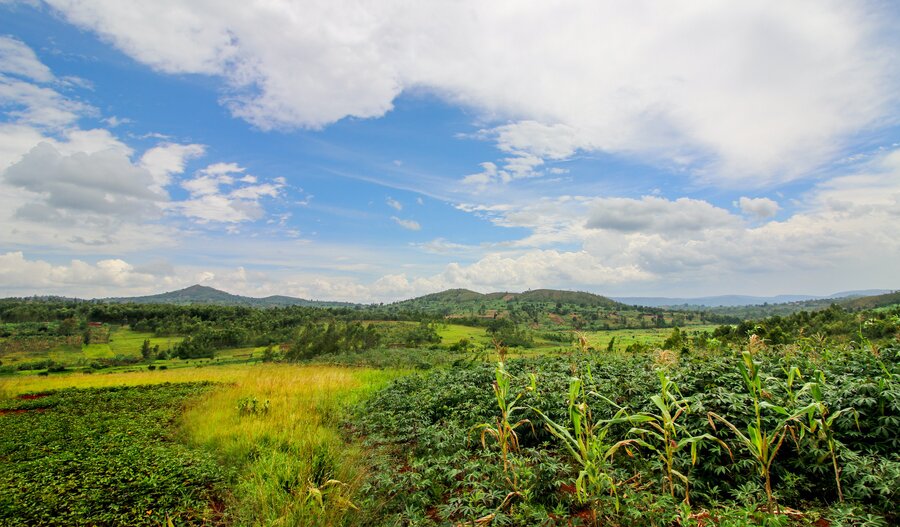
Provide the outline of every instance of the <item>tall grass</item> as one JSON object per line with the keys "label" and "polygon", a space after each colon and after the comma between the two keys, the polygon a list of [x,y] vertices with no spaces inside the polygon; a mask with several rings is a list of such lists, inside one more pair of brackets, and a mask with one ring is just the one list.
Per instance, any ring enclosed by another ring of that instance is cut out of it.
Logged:
{"label": "tall grass", "polygon": [[[183,429],[188,441],[212,450],[226,466],[235,468],[233,493],[226,509],[233,522],[239,525],[336,525],[342,522],[346,513],[353,510],[354,495],[364,476],[363,451],[344,440],[338,424],[345,405],[352,404],[397,376],[398,372],[366,370],[321,366],[266,365],[258,368],[248,368],[248,374],[231,385],[215,391],[186,412],[183,419]],[[251,413],[239,411],[239,401],[251,399],[268,402],[267,412]]]}

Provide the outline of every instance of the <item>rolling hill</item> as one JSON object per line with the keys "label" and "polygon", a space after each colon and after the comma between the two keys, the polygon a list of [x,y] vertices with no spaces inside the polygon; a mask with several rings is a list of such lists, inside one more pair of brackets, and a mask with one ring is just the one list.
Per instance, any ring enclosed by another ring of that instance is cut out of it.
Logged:
{"label": "rolling hill", "polygon": [[531,290],[519,293],[507,292],[480,293],[465,289],[452,289],[390,304],[394,308],[419,310],[431,312],[441,311],[448,312],[461,312],[472,311],[484,308],[490,310],[504,309],[511,304],[519,303],[526,304],[556,304],[571,305],[581,307],[599,307],[613,309],[624,307],[623,304],[602,296],[586,292],[545,289]]}
{"label": "rolling hill", "polygon": [[135,297],[102,298],[102,302],[121,303],[162,304],[184,305],[195,304],[203,304],[256,307],[279,307],[294,306],[317,307],[345,307],[357,305],[352,303],[325,301],[317,301],[278,295],[260,298],[249,297],[231,294],[211,287],[199,285],[194,285],[184,289],[155,295]]}

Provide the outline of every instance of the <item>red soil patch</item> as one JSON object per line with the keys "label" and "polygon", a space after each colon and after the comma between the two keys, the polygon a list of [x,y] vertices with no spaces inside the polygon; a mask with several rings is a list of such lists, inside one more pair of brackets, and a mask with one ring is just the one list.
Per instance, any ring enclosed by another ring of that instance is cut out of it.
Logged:
{"label": "red soil patch", "polygon": [[41,398],[49,396],[51,394],[45,393],[39,393],[35,394],[25,394],[18,396],[19,399],[24,400],[32,400]]}

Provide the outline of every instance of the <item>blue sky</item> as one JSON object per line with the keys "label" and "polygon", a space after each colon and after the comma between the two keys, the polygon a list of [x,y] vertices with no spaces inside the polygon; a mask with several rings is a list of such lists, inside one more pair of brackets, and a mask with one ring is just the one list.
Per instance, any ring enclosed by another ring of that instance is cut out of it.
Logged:
{"label": "blue sky", "polygon": [[459,286],[484,291],[554,287],[612,295],[821,294],[861,288],[896,288],[900,258],[900,80],[896,5],[889,2],[761,2],[741,6],[719,2],[568,3],[552,8],[541,2],[484,5],[478,2],[358,3],[308,2],[157,2],[49,0],[45,2],[0,2],[0,243],[0,295],[60,294],[90,297],[154,293],[200,283],[251,296],[282,294],[321,299],[386,302]]}

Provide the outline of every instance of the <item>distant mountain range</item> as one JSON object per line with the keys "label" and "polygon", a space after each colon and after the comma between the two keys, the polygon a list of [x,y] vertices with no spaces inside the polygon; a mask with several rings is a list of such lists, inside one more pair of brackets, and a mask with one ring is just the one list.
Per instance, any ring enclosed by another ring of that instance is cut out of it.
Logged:
{"label": "distant mountain range", "polygon": [[108,298],[99,300],[104,302],[117,303],[166,304],[182,305],[199,304],[257,307],[279,307],[294,306],[317,307],[345,307],[357,305],[352,303],[328,301],[317,301],[278,295],[259,298],[249,297],[231,294],[214,288],[200,285],[194,285],[184,289],[150,296]]}
{"label": "distant mountain range", "polygon": [[[481,293],[465,289],[452,289],[385,305],[386,309],[409,309],[447,313],[470,312],[481,309],[503,309],[511,303],[523,303],[565,304],[614,310],[630,306],[638,306],[676,309],[695,308],[719,309],[738,308],[743,306],[780,305],[792,312],[801,309],[820,309],[828,306],[831,300],[849,309],[863,309],[900,303],[900,292],[876,289],[839,292],[828,296],[795,295],[761,296],[730,295],[687,298],[665,297],[607,297],[587,292],[544,289],[530,290],[518,293],[512,292]],[[257,307],[279,307],[294,306],[317,307],[354,307],[362,304],[346,302],[312,300],[280,295],[258,298],[231,294],[214,288],[200,285],[194,285],[187,288],[155,295],[98,299],[94,302],[191,305],[198,304]],[[60,297],[33,297],[47,299],[66,300]]]}
{"label": "distant mountain range", "polygon": [[828,299],[843,299],[864,297],[888,294],[890,290],[873,289],[841,292],[826,296],[796,295],[758,296],[734,295],[728,295],[688,298],[658,297],[611,297],[612,299],[625,304],[652,307],[679,307],[686,306],[709,307],[732,307],[768,304],[778,304]]}

